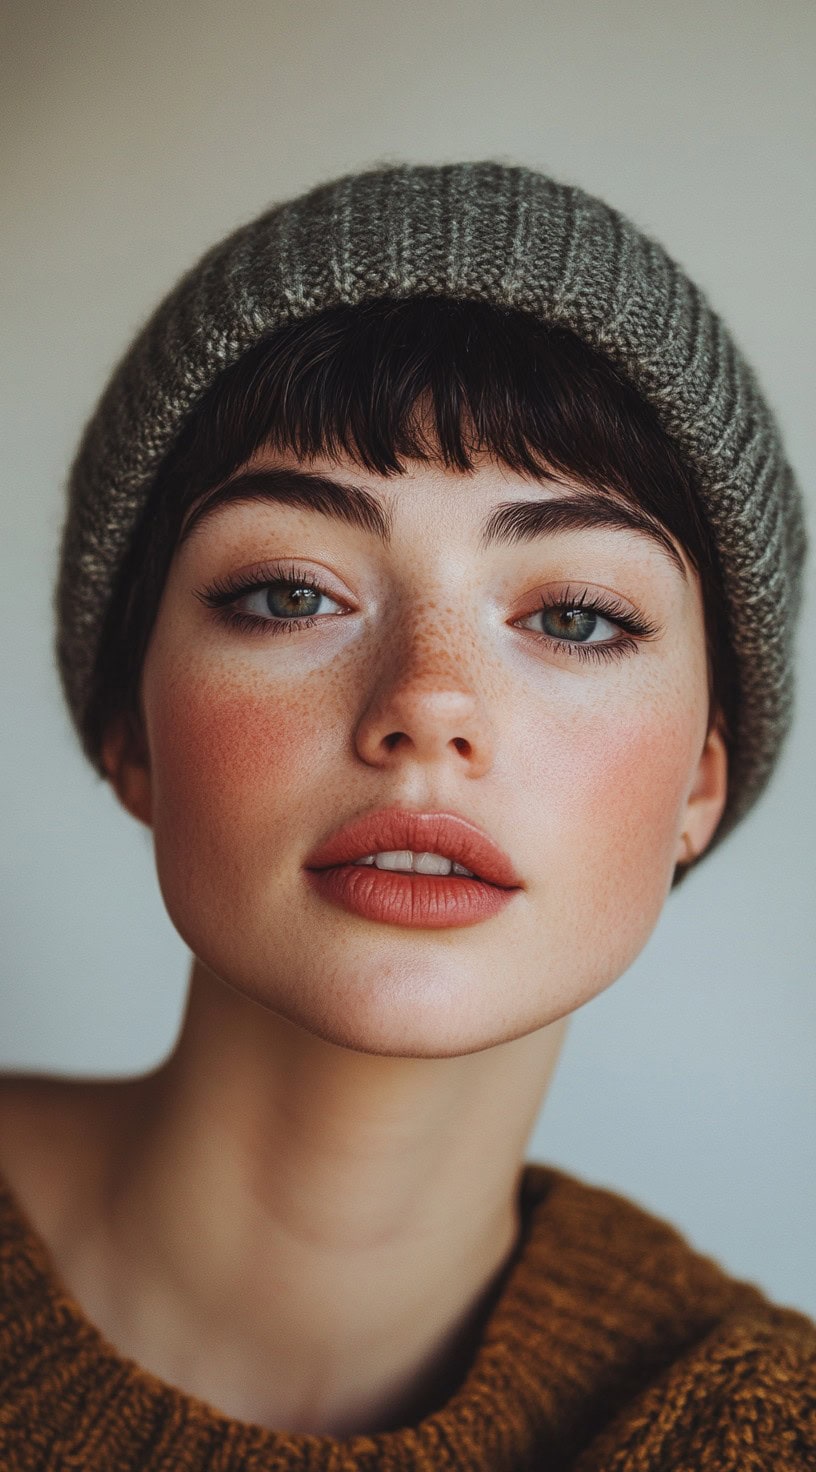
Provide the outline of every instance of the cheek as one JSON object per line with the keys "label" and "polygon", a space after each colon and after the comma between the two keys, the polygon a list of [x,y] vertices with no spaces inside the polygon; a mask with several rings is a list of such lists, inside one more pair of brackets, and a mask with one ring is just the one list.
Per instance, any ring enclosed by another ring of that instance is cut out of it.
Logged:
{"label": "cheek", "polygon": [[577,770],[572,771],[574,788],[580,790],[582,810],[604,829],[616,831],[621,839],[626,835],[643,840],[673,826],[689,779],[692,756],[692,738],[697,722],[678,716],[668,701],[662,709],[639,709],[613,722],[606,722],[594,738],[589,730],[571,752]]}
{"label": "cheek", "polygon": [[671,882],[680,819],[704,737],[704,714],[691,702],[669,698],[664,689],[661,698],[611,703],[573,715],[573,720],[549,722],[525,754],[524,769],[538,776],[529,795],[539,837],[541,895],[571,921],[581,915],[581,925],[566,924],[588,956],[604,956],[622,970],[640,949],[657,920]]}
{"label": "cheek", "polygon": [[153,777],[154,834],[158,852],[166,856],[178,847],[192,864],[191,844],[200,843],[199,862],[212,867],[254,861],[256,845],[274,845],[282,827],[291,829],[299,798],[312,788],[325,751],[326,727],[325,700],[321,706],[321,722],[315,720],[315,700],[305,680],[296,692],[282,689],[277,700],[251,678],[204,676],[192,672],[161,681],[161,697],[153,705],[148,728]]}

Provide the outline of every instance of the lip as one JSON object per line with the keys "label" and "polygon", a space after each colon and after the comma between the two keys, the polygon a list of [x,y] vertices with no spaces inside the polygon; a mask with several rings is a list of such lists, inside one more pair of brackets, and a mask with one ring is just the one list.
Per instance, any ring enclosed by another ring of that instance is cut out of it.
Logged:
{"label": "lip", "polygon": [[[470,869],[477,880],[500,889],[513,890],[524,887],[508,855],[482,830],[468,820],[449,812],[419,812],[396,807],[388,807],[356,818],[341,827],[309,854],[303,866],[310,870],[319,871],[354,862],[373,853],[400,850],[437,853]],[[451,876],[453,882],[473,888],[473,882]],[[425,879],[433,876],[407,875],[408,879]]]}

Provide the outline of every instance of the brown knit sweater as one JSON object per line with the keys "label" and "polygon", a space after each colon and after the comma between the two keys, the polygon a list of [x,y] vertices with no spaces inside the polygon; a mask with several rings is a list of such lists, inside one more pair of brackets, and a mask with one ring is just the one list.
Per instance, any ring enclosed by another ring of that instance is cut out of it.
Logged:
{"label": "brown knit sweater", "polygon": [[4,1472],[93,1469],[97,1472],[271,1472],[275,1469],[330,1472],[382,1469],[477,1472],[662,1472],[717,1468],[717,1472],[812,1472],[816,1469],[816,1325],[798,1312],[771,1304],[755,1286],[729,1277],[715,1261],[697,1253],[674,1228],[617,1194],[591,1185],[552,1167],[528,1163],[520,1179],[522,1231],[466,1373],[443,1406],[418,1423],[387,1433],[337,1438],[270,1430],[237,1420],[154,1376],[116,1351],[64,1289],[45,1244],[0,1174],[0,1469]]}

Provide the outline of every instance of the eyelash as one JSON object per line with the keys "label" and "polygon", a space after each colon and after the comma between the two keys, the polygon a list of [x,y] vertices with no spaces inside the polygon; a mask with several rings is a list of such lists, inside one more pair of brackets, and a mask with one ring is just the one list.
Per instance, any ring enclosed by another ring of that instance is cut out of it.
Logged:
{"label": "eyelash", "polygon": [[[320,621],[321,616],[315,615],[292,619],[262,618],[229,607],[243,596],[263,589],[273,583],[305,587],[337,601],[314,573],[298,568],[295,563],[269,565],[257,576],[229,575],[222,579],[215,579],[211,585],[195,596],[215,611],[217,618],[229,627],[256,635],[303,632]],[[568,585],[556,598],[545,593],[529,618],[542,611],[553,609],[584,609],[617,624],[627,635],[612,642],[582,642],[563,639],[529,630],[539,641],[577,658],[590,659],[620,658],[637,651],[639,641],[654,638],[659,632],[658,627],[640,614],[634,614],[612,594],[604,598],[585,589],[574,594]]]}

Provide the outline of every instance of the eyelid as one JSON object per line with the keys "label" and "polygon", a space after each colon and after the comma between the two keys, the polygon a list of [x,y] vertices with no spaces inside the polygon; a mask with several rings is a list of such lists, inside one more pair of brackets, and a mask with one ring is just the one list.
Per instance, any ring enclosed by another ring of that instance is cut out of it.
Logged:
{"label": "eyelid", "polygon": [[548,584],[544,589],[538,589],[538,601],[530,613],[519,615],[520,620],[544,609],[555,607],[585,608],[616,624],[623,630],[644,639],[658,638],[664,631],[662,626],[647,616],[644,611],[615,591],[602,585],[565,583]]}
{"label": "eyelid", "polygon": [[333,592],[327,579],[321,574],[300,564],[292,558],[279,561],[254,564],[213,579],[206,588],[196,592],[195,596],[210,607],[222,608],[270,585],[278,582],[296,584],[312,587],[334,601],[349,604],[350,596]]}

